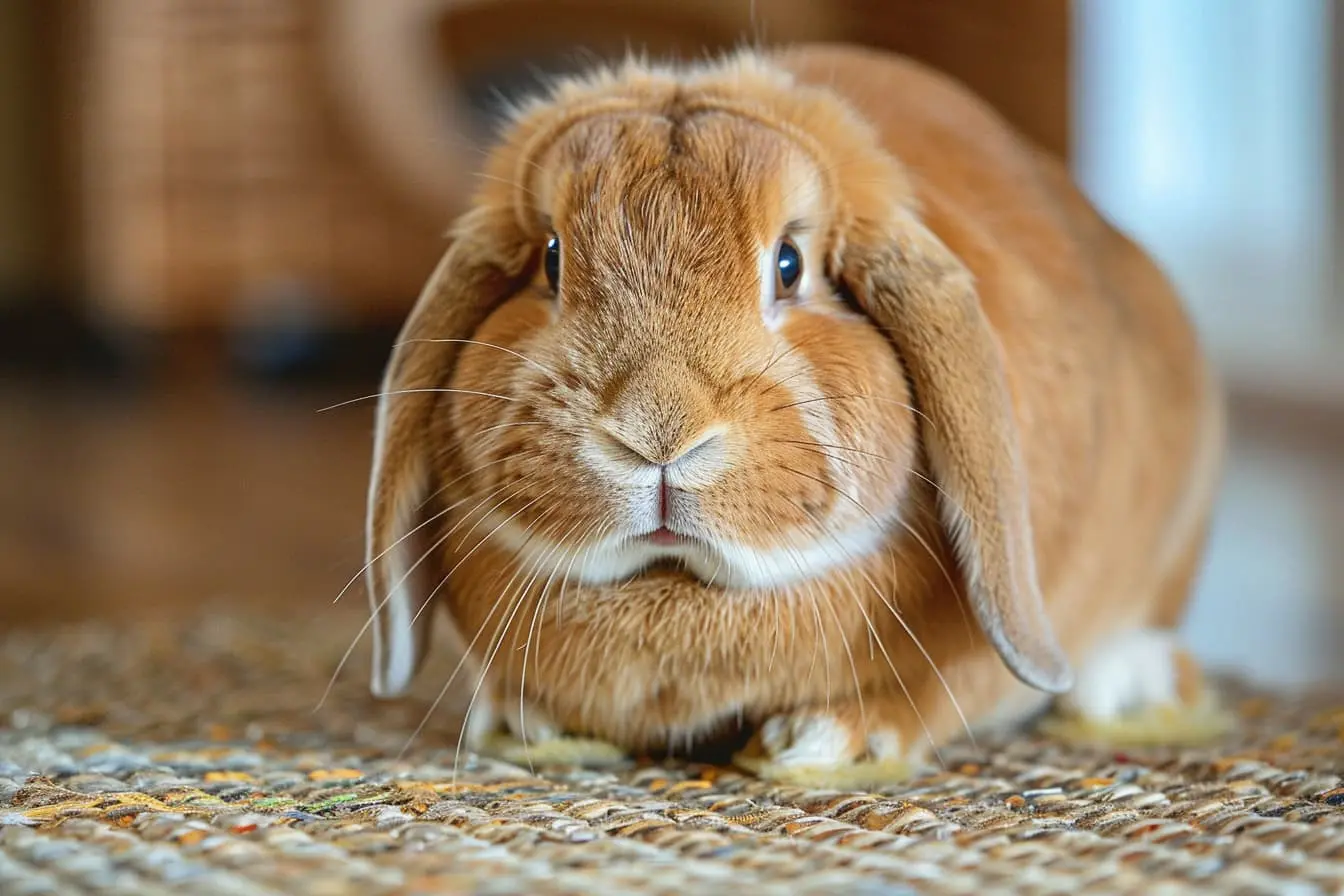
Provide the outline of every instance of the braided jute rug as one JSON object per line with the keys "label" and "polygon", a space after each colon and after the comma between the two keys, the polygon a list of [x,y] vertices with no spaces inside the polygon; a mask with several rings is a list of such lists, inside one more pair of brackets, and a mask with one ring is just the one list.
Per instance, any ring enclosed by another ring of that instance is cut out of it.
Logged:
{"label": "braided jute rug", "polygon": [[1070,746],[1030,732],[944,752],[944,765],[882,790],[847,793],[765,783],[732,768],[647,760],[607,769],[535,768],[467,755],[458,762],[449,723],[431,725],[398,757],[448,670],[430,666],[412,700],[381,704],[366,695],[367,654],[357,651],[320,711],[313,710],[360,619],[233,613],[180,621],[100,623],[0,635],[0,895],[98,892],[150,894],[693,893],[1261,893],[1344,893],[1344,694],[1278,697],[1224,685],[1239,730],[1214,747],[1127,750]]}

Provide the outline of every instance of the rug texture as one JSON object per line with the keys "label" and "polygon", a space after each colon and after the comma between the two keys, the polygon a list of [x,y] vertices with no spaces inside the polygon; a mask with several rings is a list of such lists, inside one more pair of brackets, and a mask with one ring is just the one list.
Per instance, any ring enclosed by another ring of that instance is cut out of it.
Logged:
{"label": "rug texture", "polygon": [[603,770],[535,768],[456,753],[448,707],[402,752],[447,670],[426,668],[423,692],[403,702],[379,703],[366,696],[367,655],[357,650],[320,711],[313,710],[360,620],[317,613],[306,617],[209,615],[185,623],[97,624],[0,636],[0,895],[92,892],[137,894],[646,893],[1135,893],[1344,893],[1344,695],[1275,697],[1224,686],[1240,721],[1237,732],[1211,748],[1129,750],[1068,746],[1033,733],[945,751],[944,763],[903,784],[868,792],[819,791],[764,783],[733,769],[680,763],[633,763]]}

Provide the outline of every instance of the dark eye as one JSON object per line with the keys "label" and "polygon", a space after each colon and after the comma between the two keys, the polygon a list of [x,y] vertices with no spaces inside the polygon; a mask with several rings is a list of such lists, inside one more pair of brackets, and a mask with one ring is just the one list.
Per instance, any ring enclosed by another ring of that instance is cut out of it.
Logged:
{"label": "dark eye", "polygon": [[553,293],[558,293],[560,273],[560,242],[557,235],[553,234],[548,237],[545,249],[544,266],[547,279],[550,288]]}
{"label": "dark eye", "polygon": [[778,245],[775,264],[776,274],[775,295],[776,299],[786,299],[794,296],[801,279],[802,269],[802,258],[798,248],[791,239],[785,238]]}

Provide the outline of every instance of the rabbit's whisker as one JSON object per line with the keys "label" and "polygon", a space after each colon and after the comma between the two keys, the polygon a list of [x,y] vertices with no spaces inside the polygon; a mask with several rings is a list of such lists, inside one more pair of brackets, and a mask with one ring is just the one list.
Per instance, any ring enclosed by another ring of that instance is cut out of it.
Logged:
{"label": "rabbit's whisker", "polygon": [[[942,500],[947,501],[964,516],[970,517],[962,506],[936,481],[917,469],[907,467],[906,472],[922,480],[938,492]],[[813,444],[820,448],[851,452],[882,461],[895,465],[896,461],[888,457],[851,446],[814,442]],[[807,444],[803,442],[785,440],[777,440],[789,444]]]}
{"label": "rabbit's whisker", "polygon": [[435,388],[414,388],[391,390],[374,393],[350,399],[318,409],[317,413],[323,413],[364,401],[402,395],[431,393],[467,395],[490,398],[511,402],[518,402],[517,398],[490,392],[442,387]]}
{"label": "rabbit's whisker", "polygon": [[[472,640],[463,650],[458,662],[442,686],[418,725],[400,751],[398,758],[403,756],[423,730],[425,726],[445,697],[456,678],[466,664],[473,659],[473,649],[505,597],[506,592],[501,591]],[[462,731],[459,737],[459,752],[461,741],[469,724],[471,704],[463,717]],[[435,589],[435,593],[447,582],[456,568],[443,575]],[[487,533],[471,550],[479,547],[491,536]],[[485,670],[481,670],[479,680],[484,681]]]}
{"label": "rabbit's whisker", "polygon": [[[853,564],[853,568],[863,577],[877,598],[882,601],[928,663],[935,676],[948,696],[959,718],[972,746],[978,749],[974,735],[955,695],[942,673],[924,646],[903,618],[895,606],[891,603],[872,579],[861,567],[856,560],[845,548],[842,542],[808,510],[800,504],[799,508],[813,520],[819,531],[832,538],[844,556]],[[943,572],[954,596],[960,594],[949,574],[933,549],[919,534],[913,527],[898,517],[897,522],[922,545]],[[832,485],[814,477],[809,477],[831,488],[848,499],[862,510],[873,522],[877,523],[877,518],[861,504]],[[925,730],[935,754],[942,763],[936,743],[925,725]],[[880,639],[878,645],[884,654],[888,654]],[[913,708],[918,716],[918,709],[913,700],[910,701]],[[891,670],[896,675],[894,665]],[[866,611],[861,610],[867,619]],[[903,681],[901,687],[905,688]]]}
{"label": "rabbit's whisker", "polygon": [[875,453],[852,447],[815,441],[780,439],[775,439],[776,443],[852,452],[867,457],[883,461],[893,465],[897,463],[892,459]]}
{"label": "rabbit's whisker", "polygon": [[[404,534],[378,554],[364,564],[341,589],[333,600],[333,604],[337,603],[344,595],[369,569],[375,563],[417,532],[447,514],[471,497],[467,497],[448,506],[429,517]],[[508,458],[502,457],[481,465],[457,477],[438,490],[435,494],[442,492],[445,488],[468,476],[473,475]],[[430,499],[425,499],[417,509],[423,509]]]}
{"label": "rabbit's whisker", "polygon": [[511,427],[544,425],[544,421],[534,420],[529,421],[507,422],[490,426],[478,431],[467,438],[477,437],[495,431]]}
{"label": "rabbit's whisker", "polygon": [[397,344],[402,345],[417,343],[449,344],[472,345],[495,349],[517,358],[534,367],[548,377],[553,385],[559,386],[563,385],[555,373],[545,366],[531,358],[515,350],[497,344],[479,340],[460,338],[412,338]]}
{"label": "rabbit's whisker", "polygon": [[517,454],[512,455],[503,455],[480,465],[455,477],[429,493],[419,504],[417,509],[422,510],[433,501],[458,482],[505,461],[520,456]]}
{"label": "rabbit's whisker", "polygon": [[862,393],[854,393],[842,395],[823,395],[802,399],[771,408],[773,413],[797,407],[820,402],[854,400],[854,399],[888,403],[900,407],[926,419],[928,419],[924,413],[910,404],[881,396]]}
{"label": "rabbit's whisker", "polygon": [[[466,556],[459,559],[457,563],[438,579],[439,580],[420,603],[412,617],[412,623],[416,622],[419,618],[431,604],[439,592],[450,579],[452,575],[469,556],[470,552]],[[453,533],[470,518],[471,513],[480,507],[487,500],[508,486],[507,483],[495,489],[490,493],[450,529],[445,533],[443,538],[436,544],[434,549],[438,550]],[[497,508],[514,496],[531,485],[528,480],[517,484],[518,488],[512,493],[499,501],[494,507]],[[484,539],[476,545],[477,548],[483,543]],[[475,529],[474,525],[468,534]],[[465,542],[466,536],[461,540]]]}
{"label": "rabbit's whisker", "polygon": [[[519,734],[529,761],[529,772],[534,771],[531,767],[531,757],[526,725],[525,706],[527,667],[538,622],[546,602],[549,590],[553,582],[558,565],[552,568],[552,572],[543,585],[537,597],[524,644],[519,683],[518,707],[519,711]],[[528,592],[536,582],[545,566],[549,565],[555,554],[563,549],[564,540],[578,527],[576,522],[564,535],[554,539],[551,548],[534,563],[531,578],[523,588]],[[522,631],[520,626],[515,632],[511,650],[516,651],[518,639]],[[548,527],[546,535],[550,539],[553,527]]]}
{"label": "rabbit's whisker", "polygon": [[[815,582],[807,581],[805,585],[811,604],[825,606],[834,621],[841,645],[846,655],[851,672],[855,698],[859,706],[860,717],[866,743],[870,731],[864,694],[864,688],[858,672],[853,652],[839,614],[830,596],[825,589],[818,590],[815,586]],[[790,554],[794,557],[800,573],[804,573],[803,565],[797,558],[796,552],[790,550]],[[829,712],[831,695],[828,681],[827,690],[827,708]]]}
{"label": "rabbit's whisker", "polygon": [[[492,605],[474,638],[463,650],[457,664],[451,672],[430,706],[420,724],[412,734],[402,749],[402,755],[407,750],[444,698],[457,676],[468,662],[473,659],[472,650],[504,599],[505,592],[501,591],[499,596]],[[448,582],[451,572],[442,576],[431,594],[422,605],[421,610],[428,604],[434,594]],[[464,729],[469,719],[464,715]]]}
{"label": "rabbit's whisker", "polygon": [[[912,527],[898,516],[897,521],[931,558],[942,574],[953,594],[958,596],[957,605],[969,638],[974,639],[970,618],[959,591],[948,569],[932,546]],[[857,469],[864,469],[852,461],[832,455],[827,452],[811,449],[810,444],[838,450],[851,450],[866,456],[894,463],[891,459],[873,453],[838,445],[827,445],[817,442],[810,443],[796,440],[772,440],[777,443],[795,446],[801,450],[808,451],[851,466]],[[927,483],[956,508],[961,509],[961,505],[956,501],[932,479],[915,469],[907,467],[906,471]]]}
{"label": "rabbit's whisker", "polygon": [[[849,584],[851,594],[855,600],[855,607],[862,615],[870,637],[875,642],[896,682],[924,732],[933,753],[940,765],[945,765],[938,744],[920,710],[917,702],[900,674],[852,581]],[[832,537],[842,558],[849,562],[869,583],[875,594],[905,626],[894,608],[858,564],[857,560],[845,548],[842,542],[831,534],[814,515],[799,503],[799,509],[813,519],[819,529]],[[948,693],[960,715],[960,708],[949,688]],[[942,677],[935,664],[934,671],[942,682]]]}
{"label": "rabbit's whisker", "polygon": [[[465,531],[453,550],[460,551],[462,547],[480,525],[490,518],[491,514],[497,513],[511,500],[520,496],[535,484],[530,478],[524,478],[512,483],[506,483],[505,487],[512,485],[517,486],[487,510],[477,516],[476,520],[469,529]],[[478,511],[485,502],[484,499],[465,514],[461,523],[465,521]],[[536,503],[536,498],[525,506]],[[554,491],[554,486],[549,493]]]}
{"label": "rabbit's whisker", "polygon": [[[492,636],[482,670],[469,702],[464,718],[469,718],[489,674],[504,638],[517,615],[518,611],[526,600],[530,581],[525,576],[515,591],[512,585],[524,568],[520,565],[505,589],[505,593],[512,591],[505,614]],[[456,784],[460,760],[466,728],[463,724],[456,746],[452,782]],[[532,538],[536,531],[534,527],[529,530],[525,544]],[[542,518],[555,509],[553,506]],[[531,568],[535,570],[537,562]]]}
{"label": "rabbit's whisker", "polygon": [[[559,486],[553,486],[520,507],[512,514],[503,520],[477,542],[473,547],[460,557],[446,575],[445,580],[449,577],[481,547],[501,529],[507,525],[532,506],[556,491]],[[553,508],[543,511],[542,518],[549,514]],[[465,538],[458,545],[459,550],[466,539]],[[481,518],[487,518],[488,514]],[[527,538],[531,539],[531,533]]]}
{"label": "rabbit's whisker", "polygon": [[813,614],[818,637],[814,644],[814,660],[816,655],[815,646],[819,641],[825,684],[825,708],[830,712],[832,688],[831,681],[831,655],[823,621],[816,600],[808,600],[807,602]]}
{"label": "rabbit's whisker", "polygon": [[[314,708],[315,713],[324,705],[341,673],[358,645],[396,592],[425,560],[440,548],[452,533],[451,529],[434,541],[387,591],[370,613],[368,617],[354,637],[339,661],[329,680],[322,696]],[[450,506],[414,528],[381,554],[385,554],[420,529],[451,511],[454,507]]]}
{"label": "rabbit's whisker", "polygon": [[[815,341],[818,337],[814,336],[795,343],[783,351],[774,355],[766,365],[745,384],[744,391],[748,391],[771,369],[785,358]],[[775,383],[761,393],[767,392],[778,383]]]}
{"label": "rabbit's whisker", "polygon": [[910,537],[914,539],[927,554],[940,572],[949,589],[949,593],[955,600],[969,639],[974,640],[970,618],[961,595],[962,591],[955,583],[952,574],[933,547],[919,532],[916,528],[898,516],[897,521]]}
{"label": "rabbit's whisker", "polygon": [[799,370],[773,381],[765,388],[760,391],[758,395],[765,396],[774,390],[782,387],[789,382],[809,372],[805,369]]}
{"label": "rabbit's whisker", "polygon": [[843,464],[851,468],[862,472],[873,473],[880,472],[871,467],[860,464],[852,460],[835,455],[827,451],[811,446],[807,443],[784,440],[770,440],[775,444],[785,444],[796,450],[826,458],[840,464]]}
{"label": "rabbit's whisker", "polygon": [[521,193],[536,202],[540,201],[536,193],[522,184],[515,181],[485,172],[479,171],[474,175],[482,179],[502,184],[517,189]]}
{"label": "rabbit's whisker", "polygon": [[567,588],[571,580],[572,571],[576,561],[582,556],[585,566],[591,558],[592,552],[595,548],[611,529],[611,521],[599,519],[585,534],[583,540],[588,545],[580,552],[572,552],[562,583],[557,608],[557,621],[559,625],[563,625],[564,611],[564,602]]}
{"label": "rabbit's whisker", "polygon": [[[588,523],[579,539],[580,544],[584,543],[596,527],[596,522],[590,522],[583,516],[579,516],[574,525],[562,536],[556,540],[556,546],[558,550],[567,551],[570,556],[569,569],[572,569],[574,561],[579,552],[564,547],[565,542],[571,538],[580,525]],[[568,568],[564,576],[560,575],[561,564],[556,562],[543,588],[543,593],[548,601],[550,591],[558,576],[560,584],[562,597],[564,592],[565,580],[569,572]],[[534,650],[536,655],[540,657],[541,629],[536,631],[536,640]],[[524,662],[524,673],[526,669],[526,656]],[[529,644],[531,644],[531,635],[529,635]],[[546,562],[550,565],[550,557]]]}

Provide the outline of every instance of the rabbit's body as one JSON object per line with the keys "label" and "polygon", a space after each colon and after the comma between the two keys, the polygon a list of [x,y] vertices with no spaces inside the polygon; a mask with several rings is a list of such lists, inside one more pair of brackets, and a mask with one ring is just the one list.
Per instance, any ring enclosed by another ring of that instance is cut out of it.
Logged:
{"label": "rabbit's body", "polygon": [[[812,47],[680,73],[627,70],[565,87],[516,131],[496,161],[472,230],[457,229],[459,244],[491,230],[508,236],[453,267],[451,253],[407,326],[408,338],[475,341],[407,343],[389,370],[389,388],[458,390],[385,399],[371,504],[371,558],[423,519],[412,503],[440,509],[418,550],[374,575],[375,596],[386,593],[376,690],[400,691],[419,659],[410,613],[433,592],[446,606],[473,685],[486,672],[470,730],[479,735],[501,719],[533,742],[562,733],[601,738],[631,749],[683,746],[727,724],[760,725],[759,747],[778,762],[823,766],[867,757],[917,759],[970,726],[1013,720],[1064,691],[1084,715],[1107,716],[1148,703],[1196,699],[1194,669],[1171,637],[1200,561],[1221,460],[1222,416],[1218,390],[1178,299],[1147,256],[1094,213],[1059,162],[1035,150],[965,90],[901,58],[843,47]],[[751,248],[792,223],[801,218],[800,262],[811,274],[792,303],[750,298],[771,275]],[[567,249],[556,300],[537,288],[536,250],[549,227]],[[398,594],[420,551],[428,551],[426,585]],[[653,509],[683,540],[638,535]],[[494,300],[453,291],[493,283]]]}

